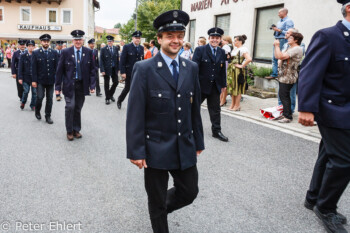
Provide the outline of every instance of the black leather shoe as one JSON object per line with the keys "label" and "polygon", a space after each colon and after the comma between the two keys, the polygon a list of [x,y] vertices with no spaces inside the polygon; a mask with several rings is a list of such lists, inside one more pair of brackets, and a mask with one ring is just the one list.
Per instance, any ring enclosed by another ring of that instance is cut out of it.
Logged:
{"label": "black leather shoe", "polygon": [[317,216],[322,222],[324,226],[328,233],[348,233],[348,232],[343,226],[340,219],[339,219],[337,214],[333,213],[324,214],[320,212],[316,205],[314,208],[314,211]]}
{"label": "black leather shoe", "polygon": [[[315,206],[316,205],[310,202],[306,199],[305,198],[304,207],[310,210],[313,210]],[[347,224],[347,218],[343,215],[342,214],[337,212],[336,215],[337,215],[339,219],[342,224]]]}
{"label": "black leather shoe", "polygon": [[110,104],[110,100],[105,100],[106,105],[109,105]]}
{"label": "black leather shoe", "polygon": [[41,120],[41,116],[40,112],[35,112],[35,117],[39,120]]}
{"label": "black leather shoe", "polygon": [[114,103],[115,101],[115,99],[112,95],[111,99]]}
{"label": "black leather shoe", "polygon": [[121,108],[122,103],[118,101],[117,104],[118,109],[122,109]]}
{"label": "black leather shoe", "polygon": [[217,132],[212,134],[214,135],[211,135],[215,138],[217,138],[222,141],[227,142],[228,142],[228,138],[227,137],[223,135],[221,131]]}
{"label": "black leather shoe", "polygon": [[103,95],[101,93],[97,93],[96,96],[99,97]]}
{"label": "black leather shoe", "polygon": [[45,117],[47,123],[49,124],[53,124],[53,122],[51,118],[49,117]]}

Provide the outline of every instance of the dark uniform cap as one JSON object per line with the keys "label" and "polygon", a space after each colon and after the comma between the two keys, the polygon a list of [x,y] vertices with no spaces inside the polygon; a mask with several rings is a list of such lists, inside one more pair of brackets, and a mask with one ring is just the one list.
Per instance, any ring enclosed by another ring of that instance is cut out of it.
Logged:
{"label": "dark uniform cap", "polygon": [[35,46],[35,41],[33,40],[27,40],[26,45],[26,46],[31,45]]}
{"label": "dark uniform cap", "polygon": [[337,2],[343,5],[346,5],[344,4],[350,3],[350,0],[337,0]]}
{"label": "dark uniform cap", "polygon": [[48,41],[50,41],[51,40],[51,36],[48,34],[44,34],[38,38],[41,40]]}
{"label": "dark uniform cap", "polygon": [[142,36],[142,32],[140,31],[135,31],[132,35],[132,37],[141,37]]}
{"label": "dark uniform cap", "polygon": [[88,44],[92,44],[95,43],[95,39],[93,38],[89,40],[88,43]]}
{"label": "dark uniform cap", "polygon": [[114,41],[114,37],[109,35],[105,37],[108,39],[106,40],[110,41]]}
{"label": "dark uniform cap", "polygon": [[56,44],[60,46],[62,46],[64,43],[64,41],[56,41]]}
{"label": "dark uniform cap", "polygon": [[224,32],[221,28],[215,27],[208,30],[208,35],[211,36],[219,36],[221,37],[224,33]]}
{"label": "dark uniform cap", "polygon": [[22,39],[19,39],[18,42],[18,44],[23,45],[27,44],[26,43],[26,40]]}
{"label": "dark uniform cap", "polygon": [[73,30],[71,33],[71,34],[74,40],[75,39],[82,39],[85,34],[85,32],[81,30]]}
{"label": "dark uniform cap", "polygon": [[160,15],[154,20],[153,25],[158,31],[158,32],[171,31],[185,31],[187,25],[189,21],[189,16],[186,12],[179,10],[172,10],[164,13]]}

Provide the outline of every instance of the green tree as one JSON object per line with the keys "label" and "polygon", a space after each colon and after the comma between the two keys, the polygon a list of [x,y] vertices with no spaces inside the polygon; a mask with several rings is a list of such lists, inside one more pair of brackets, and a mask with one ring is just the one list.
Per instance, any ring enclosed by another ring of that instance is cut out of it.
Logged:
{"label": "green tree", "polygon": [[153,22],[156,17],[161,14],[165,12],[170,10],[179,9],[180,7],[181,1],[179,0],[140,0],[137,12],[137,26],[138,30],[142,31],[143,34],[142,37],[147,39],[148,42],[152,39],[156,39],[156,35],[157,31],[156,30],[153,26]]}
{"label": "green tree", "polygon": [[107,43],[107,38],[106,38],[108,34],[107,35],[106,30],[104,30],[104,31],[100,40],[101,40],[101,43]]}
{"label": "green tree", "polygon": [[121,23],[118,23],[114,25],[114,28],[121,28],[122,27]]}
{"label": "green tree", "polygon": [[135,23],[134,19],[131,18],[127,23],[122,25],[119,32],[123,40],[127,43],[131,42],[132,38],[132,34],[134,31],[134,27]]}

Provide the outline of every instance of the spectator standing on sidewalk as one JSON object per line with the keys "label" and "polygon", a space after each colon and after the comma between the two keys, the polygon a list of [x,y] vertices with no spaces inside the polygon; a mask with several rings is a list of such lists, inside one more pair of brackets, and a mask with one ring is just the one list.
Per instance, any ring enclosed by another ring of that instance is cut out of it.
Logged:
{"label": "spectator standing on sidewalk", "polygon": [[[287,8],[283,8],[279,10],[278,16],[281,18],[277,25],[272,25],[271,29],[274,30],[274,36],[276,40],[279,40],[279,47],[281,51],[285,43],[287,43],[287,39],[285,39],[285,36],[287,32],[290,28],[294,28],[294,23],[288,16],[288,10]],[[273,79],[278,77],[278,60],[275,56],[275,45],[273,49],[272,68],[272,74],[268,77],[266,78],[270,79]]]}
{"label": "spectator standing on sidewalk", "polygon": [[[297,87],[298,82],[296,82],[293,86],[290,92],[291,104],[292,113],[294,113],[296,105],[296,101]],[[292,33],[296,32],[300,32],[298,30],[294,28],[289,28],[287,32],[285,37],[288,41],[288,39]],[[291,46],[287,43],[285,43],[282,49],[282,52],[284,52]],[[303,43],[302,42],[300,46],[303,50],[303,57],[305,54],[305,44]],[[278,105],[282,105],[282,103],[278,95]]]}
{"label": "spectator standing on sidewalk", "polygon": [[144,42],[143,44],[144,48],[144,58],[145,60],[151,58],[152,58],[152,54],[150,50],[150,44],[148,42]]}
{"label": "spectator standing on sidewalk", "polygon": [[192,59],[191,44],[188,42],[186,42],[183,47],[184,49],[184,50],[181,55],[181,57],[185,58],[186,59],[190,60]]}
{"label": "spectator standing on sidewalk", "polygon": [[[233,51],[232,38],[229,36],[223,36],[221,41],[223,45],[222,49],[224,50],[227,57],[226,57],[227,59],[225,63],[226,63],[226,74],[227,72],[227,68],[230,61],[231,55],[232,49]],[[221,107],[227,104],[226,97],[227,99],[227,89],[226,89],[221,93],[220,100],[220,105]]]}
{"label": "spectator standing on sidewalk", "polygon": [[283,116],[276,118],[280,123],[290,123],[293,119],[291,105],[290,91],[295,83],[297,82],[298,76],[298,67],[302,58],[303,54],[303,50],[300,46],[303,39],[303,35],[299,33],[292,33],[288,39],[288,43],[290,47],[283,53],[280,49],[280,41],[276,39],[274,43],[275,49],[275,58],[282,60],[281,64],[279,68],[279,75],[278,79],[279,83],[279,96],[282,102],[283,108]]}
{"label": "spectator standing on sidewalk", "polygon": [[151,40],[150,43],[150,50],[153,58],[159,51],[158,49],[155,45],[155,40]]}

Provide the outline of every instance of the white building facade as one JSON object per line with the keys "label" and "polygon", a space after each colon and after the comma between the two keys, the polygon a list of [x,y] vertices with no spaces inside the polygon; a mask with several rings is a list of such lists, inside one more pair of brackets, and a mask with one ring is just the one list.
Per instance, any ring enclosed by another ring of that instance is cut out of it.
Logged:
{"label": "white building facade", "polygon": [[278,16],[278,10],[284,7],[289,10],[288,16],[293,20],[295,26],[304,36],[304,42],[307,47],[314,33],[319,29],[335,25],[338,21],[343,19],[341,12],[341,4],[338,4],[336,0],[182,0],[182,9],[190,15],[190,22],[187,28],[185,40],[190,42],[196,48],[198,39],[201,36],[208,37],[207,33],[208,29],[216,26],[222,28],[226,35],[233,37],[237,35],[245,34],[248,38],[245,45],[247,47],[255,62],[270,63],[272,56],[273,32],[270,28],[272,24],[276,24],[280,19]]}

